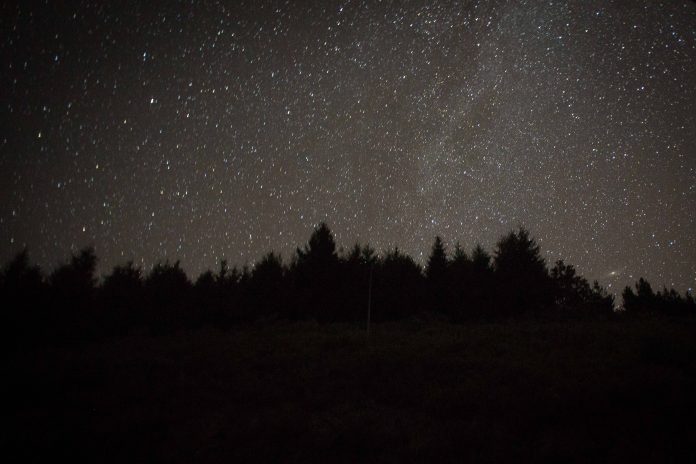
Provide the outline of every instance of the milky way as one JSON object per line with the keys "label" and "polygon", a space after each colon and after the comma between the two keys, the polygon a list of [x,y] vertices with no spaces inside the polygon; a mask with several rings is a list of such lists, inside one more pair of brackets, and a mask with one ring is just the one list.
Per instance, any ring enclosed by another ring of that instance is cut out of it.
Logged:
{"label": "milky way", "polygon": [[657,286],[672,285],[681,290],[696,287],[696,2],[646,1],[617,2],[580,0],[572,2],[500,1],[430,2],[323,1],[281,2],[69,2],[69,6],[20,4],[2,6],[2,85],[0,151],[0,239],[3,263],[25,245],[36,262],[49,269],[81,246],[95,245],[103,270],[131,258],[147,268],[160,259],[177,259],[192,276],[225,257],[233,264],[251,263],[273,248],[287,260],[320,220],[328,222],[342,247],[366,241],[380,250],[395,246],[423,261],[436,234],[442,235],[451,251],[456,241],[469,248],[480,242],[490,250],[500,234],[524,224],[539,241],[549,263],[561,258],[615,290],[643,275]]}

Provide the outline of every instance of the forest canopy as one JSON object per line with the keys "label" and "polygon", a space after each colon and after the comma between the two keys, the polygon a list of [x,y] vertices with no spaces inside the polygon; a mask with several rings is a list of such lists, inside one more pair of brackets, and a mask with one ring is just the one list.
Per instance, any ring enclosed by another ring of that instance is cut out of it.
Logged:
{"label": "forest canopy", "polygon": [[305,245],[298,247],[288,263],[272,250],[251,267],[230,268],[224,259],[216,271],[206,271],[192,281],[178,262],[159,262],[148,272],[130,262],[118,265],[100,280],[96,277],[97,257],[93,248],[84,248],[47,275],[29,260],[29,251],[23,250],[3,267],[0,273],[0,290],[5,326],[14,337],[45,336],[92,336],[123,333],[137,329],[160,333],[184,327],[214,326],[225,327],[240,323],[271,319],[364,323],[368,304],[373,322],[432,317],[457,323],[520,317],[546,318],[613,317],[617,315],[659,314],[681,316],[696,314],[696,304],[691,294],[665,288],[656,292],[643,277],[622,292],[622,305],[596,281],[591,283],[579,274],[573,266],[559,259],[549,268],[536,241],[524,227],[510,232],[499,239],[491,254],[478,244],[469,252],[458,244],[449,252],[439,236],[435,238],[425,268],[395,247],[379,255],[370,245],[356,244],[348,250],[339,250],[329,227],[324,223],[318,225]]}

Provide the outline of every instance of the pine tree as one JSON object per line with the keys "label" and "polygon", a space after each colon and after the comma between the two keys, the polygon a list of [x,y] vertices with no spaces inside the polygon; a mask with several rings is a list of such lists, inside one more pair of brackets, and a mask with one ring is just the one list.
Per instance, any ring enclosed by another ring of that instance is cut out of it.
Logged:
{"label": "pine tree", "polygon": [[426,277],[431,281],[440,281],[444,278],[448,264],[446,251],[443,243],[440,237],[437,235],[433,244],[426,268]]}
{"label": "pine tree", "polygon": [[494,259],[494,265],[497,286],[496,290],[499,296],[500,308],[507,315],[518,314],[529,312],[537,312],[548,309],[553,304],[553,292],[545,261],[540,252],[540,247],[525,228],[521,228],[516,232],[511,232],[497,241]]}
{"label": "pine tree", "polygon": [[471,256],[473,271],[476,274],[484,274],[488,273],[492,270],[491,265],[491,257],[479,243],[473,250]]}
{"label": "pine tree", "polygon": [[307,264],[313,266],[326,266],[336,263],[338,259],[336,248],[336,244],[332,233],[326,223],[322,222],[313,232],[307,245],[303,249],[297,248],[298,265]]}
{"label": "pine tree", "polygon": [[309,317],[321,320],[332,320],[336,318],[336,313],[340,283],[339,268],[340,263],[333,235],[326,223],[321,223],[313,232],[307,245],[302,248],[297,248],[295,259],[291,267],[291,277],[296,293],[297,299],[292,313],[297,317]]}
{"label": "pine tree", "polygon": [[453,300],[448,283],[448,261],[446,251],[443,243],[440,237],[436,236],[430,254],[425,271],[428,301],[428,310],[452,315]]}

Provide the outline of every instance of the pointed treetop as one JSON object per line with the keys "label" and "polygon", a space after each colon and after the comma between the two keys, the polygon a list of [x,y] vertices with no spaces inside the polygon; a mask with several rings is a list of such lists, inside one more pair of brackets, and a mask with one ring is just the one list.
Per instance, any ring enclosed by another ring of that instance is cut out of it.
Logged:
{"label": "pointed treetop", "polygon": [[474,269],[480,271],[490,270],[490,256],[480,244],[477,244],[475,248],[473,249],[471,257]]}
{"label": "pointed treetop", "polygon": [[299,262],[307,261],[320,262],[333,262],[338,260],[336,245],[333,235],[326,223],[322,222],[313,232],[307,245],[303,249],[297,248],[297,257]]}
{"label": "pointed treetop", "polygon": [[433,244],[426,268],[426,276],[430,278],[438,278],[443,274],[448,264],[446,251],[442,239],[438,236],[436,236]]}
{"label": "pointed treetop", "polygon": [[452,263],[463,263],[470,262],[470,258],[461,246],[459,242],[457,242],[452,256]]}
{"label": "pointed treetop", "polygon": [[498,240],[496,247],[494,261],[495,267],[499,272],[526,273],[547,273],[545,259],[541,255],[540,248],[535,239],[531,238],[529,232],[521,226],[517,232],[512,231]]}

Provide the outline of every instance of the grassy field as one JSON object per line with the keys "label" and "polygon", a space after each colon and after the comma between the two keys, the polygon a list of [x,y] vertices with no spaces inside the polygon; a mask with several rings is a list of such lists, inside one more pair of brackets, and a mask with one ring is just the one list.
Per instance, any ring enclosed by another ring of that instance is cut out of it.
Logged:
{"label": "grassy field", "polygon": [[86,458],[93,462],[321,462],[506,461],[623,462],[627,461],[696,462],[696,324],[692,321],[623,321],[602,322],[524,323],[461,325],[407,323],[375,326],[369,341],[357,327],[310,324],[272,324],[223,331],[203,330],[156,337],[136,335],[83,345],[38,348],[9,356],[9,429],[2,433],[5,452],[20,453],[23,462],[44,461],[49,457]]}

